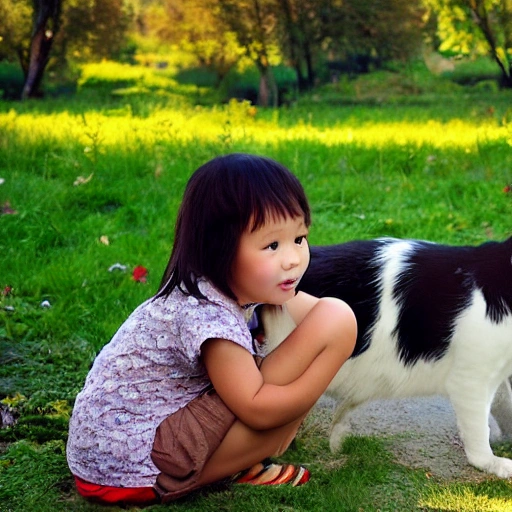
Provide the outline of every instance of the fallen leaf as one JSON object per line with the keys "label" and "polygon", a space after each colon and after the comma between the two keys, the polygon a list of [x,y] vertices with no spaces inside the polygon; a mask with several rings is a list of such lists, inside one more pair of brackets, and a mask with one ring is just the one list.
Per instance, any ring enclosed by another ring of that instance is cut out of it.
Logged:
{"label": "fallen leaf", "polygon": [[101,243],[107,246],[110,244],[109,239],[107,236],[103,235],[99,239]]}
{"label": "fallen leaf", "polygon": [[94,174],[95,173],[91,173],[88,177],[78,176],[75,180],[73,184],[75,186],[77,186],[85,184],[89,182],[92,178]]}
{"label": "fallen leaf", "polygon": [[138,265],[140,266],[135,267],[133,271],[133,278],[135,281],[145,283],[147,280],[148,271],[145,267]]}
{"label": "fallen leaf", "polygon": [[18,213],[17,211],[12,208],[9,201],[5,201],[0,207],[0,214],[7,215],[14,215]]}

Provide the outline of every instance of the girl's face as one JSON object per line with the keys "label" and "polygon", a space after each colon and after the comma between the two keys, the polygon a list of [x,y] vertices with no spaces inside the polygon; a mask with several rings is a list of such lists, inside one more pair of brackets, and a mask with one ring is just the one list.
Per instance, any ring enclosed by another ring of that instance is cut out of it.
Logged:
{"label": "girl's face", "polygon": [[294,297],[296,288],[309,263],[309,248],[307,240],[308,229],[304,222],[304,217],[269,218],[263,226],[252,232],[248,229],[242,234],[233,265],[230,286],[237,298],[240,305],[251,303],[261,303],[277,305],[281,305]]}

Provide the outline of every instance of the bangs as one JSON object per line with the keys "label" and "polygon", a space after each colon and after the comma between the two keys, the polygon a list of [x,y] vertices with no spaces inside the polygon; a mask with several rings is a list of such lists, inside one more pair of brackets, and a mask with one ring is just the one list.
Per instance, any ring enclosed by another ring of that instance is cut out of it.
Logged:
{"label": "bangs", "polygon": [[305,211],[301,206],[298,200],[296,201],[270,201],[257,201],[252,210],[253,214],[247,227],[253,232],[264,226],[269,220],[276,220],[290,218],[303,217],[306,227],[309,227],[311,222],[309,210]]}

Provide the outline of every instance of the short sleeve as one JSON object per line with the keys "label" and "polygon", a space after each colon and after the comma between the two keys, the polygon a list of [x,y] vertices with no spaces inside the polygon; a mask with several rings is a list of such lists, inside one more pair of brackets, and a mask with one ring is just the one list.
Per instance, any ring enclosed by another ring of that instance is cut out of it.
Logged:
{"label": "short sleeve", "polygon": [[242,312],[235,311],[229,307],[206,300],[201,300],[189,295],[186,299],[187,305],[180,320],[181,327],[180,331],[183,347],[192,354],[199,352],[202,344],[207,340],[213,338],[225,339],[233,342],[248,350],[251,354],[255,354],[252,341],[252,337]]}

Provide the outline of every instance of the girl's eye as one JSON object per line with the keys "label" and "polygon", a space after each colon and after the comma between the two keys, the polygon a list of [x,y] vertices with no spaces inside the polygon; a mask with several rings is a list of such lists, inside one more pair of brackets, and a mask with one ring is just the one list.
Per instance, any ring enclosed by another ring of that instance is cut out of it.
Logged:
{"label": "girl's eye", "polygon": [[277,250],[278,246],[278,242],[273,242],[267,246],[267,248],[273,251]]}
{"label": "girl's eye", "polygon": [[305,239],[306,241],[306,236],[300,236],[295,239],[295,243],[298,245],[301,245],[302,244]]}

